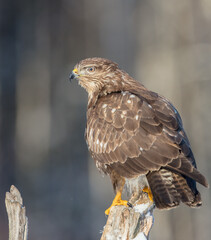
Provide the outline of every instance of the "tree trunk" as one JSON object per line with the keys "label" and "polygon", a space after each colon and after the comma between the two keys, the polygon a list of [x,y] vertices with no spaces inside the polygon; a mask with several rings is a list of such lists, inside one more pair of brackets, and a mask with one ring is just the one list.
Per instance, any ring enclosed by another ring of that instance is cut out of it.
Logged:
{"label": "tree trunk", "polygon": [[144,193],[135,204],[132,208],[123,206],[116,206],[112,207],[105,227],[102,235],[101,240],[115,240],[119,239],[124,240],[145,240],[149,239],[149,233],[153,225],[154,220],[153,213],[154,205]]}

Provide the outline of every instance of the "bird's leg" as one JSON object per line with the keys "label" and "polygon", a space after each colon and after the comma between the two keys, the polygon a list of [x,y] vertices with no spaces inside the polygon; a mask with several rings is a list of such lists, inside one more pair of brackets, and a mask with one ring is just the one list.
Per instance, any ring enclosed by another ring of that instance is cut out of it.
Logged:
{"label": "bird's leg", "polygon": [[122,177],[114,171],[112,171],[110,175],[114,190],[116,191],[116,195],[111,205],[105,212],[106,215],[110,215],[109,214],[111,207],[120,205],[129,206],[131,205],[127,203],[129,202],[125,200],[122,200],[121,197],[122,193],[125,183],[125,178]]}
{"label": "bird's leg", "polygon": [[144,187],[142,191],[148,194],[148,196],[151,202],[153,202],[153,195],[151,191],[150,187]]}
{"label": "bird's leg", "polygon": [[116,194],[116,195],[111,205],[105,212],[106,215],[110,215],[109,214],[111,207],[121,205],[128,206],[128,201],[124,200],[121,199],[121,196],[122,192],[120,191],[119,190]]}

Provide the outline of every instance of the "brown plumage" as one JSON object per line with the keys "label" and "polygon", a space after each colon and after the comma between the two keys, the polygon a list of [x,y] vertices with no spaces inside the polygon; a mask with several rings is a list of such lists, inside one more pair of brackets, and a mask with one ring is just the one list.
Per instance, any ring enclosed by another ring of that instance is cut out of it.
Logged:
{"label": "brown plumage", "polygon": [[[119,68],[117,64],[102,58],[88,58],[78,63],[72,73],[71,78],[77,78],[81,86],[85,88],[88,93],[88,99],[86,139],[89,150],[96,163],[97,168],[111,176],[114,188],[119,190],[125,182],[121,179],[129,180],[146,176],[146,178],[140,186],[142,189],[146,184],[150,186],[156,206],[159,208],[169,208],[177,206],[182,200],[187,206],[195,207],[201,205],[201,198],[196,186],[197,182],[207,187],[208,184],[204,176],[197,170],[195,160],[179,114],[172,104],[165,98],[156,93],[150,91]],[[118,183],[118,175],[121,182]]]}

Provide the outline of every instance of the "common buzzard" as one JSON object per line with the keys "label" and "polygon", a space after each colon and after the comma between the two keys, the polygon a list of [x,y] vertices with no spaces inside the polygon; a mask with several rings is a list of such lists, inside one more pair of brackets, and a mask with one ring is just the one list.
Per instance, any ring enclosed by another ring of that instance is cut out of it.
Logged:
{"label": "common buzzard", "polygon": [[[131,77],[124,71],[119,68],[117,64],[109,60],[102,58],[89,58],[79,62],[75,67],[70,76],[70,80],[75,78],[78,79],[79,83],[88,93],[87,123],[85,136],[90,153],[95,162],[98,169],[106,174],[110,175],[111,179],[116,195],[112,205],[127,205],[127,201],[121,199],[122,191],[126,181],[132,188],[135,181],[141,190],[152,189],[147,193],[151,193],[156,206],[160,209],[166,209],[174,207],[178,205],[182,202],[191,207],[197,207],[201,205],[201,197],[196,187],[196,181],[208,188],[208,184],[205,178],[197,169],[193,153],[188,139],[183,127],[182,121],[178,112],[175,108],[167,99],[160,95],[145,88],[142,84]],[[110,213],[108,208],[106,214]]]}

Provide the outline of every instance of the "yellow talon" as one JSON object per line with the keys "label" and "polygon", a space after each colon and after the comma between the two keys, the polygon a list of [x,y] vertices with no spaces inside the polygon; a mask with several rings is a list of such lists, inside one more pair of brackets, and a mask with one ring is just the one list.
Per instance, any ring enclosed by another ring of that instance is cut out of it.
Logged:
{"label": "yellow talon", "polygon": [[147,193],[150,200],[151,201],[153,202],[153,195],[150,188],[148,187],[144,187],[142,191]]}
{"label": "yellow talon", "polygon": [[127,205],[128,201],[124,200],[121,199],[121,193],[122,192],[118,191],[111,205],[105,212],[106,215],[109,215],[111,207],[120,205],[129,206]]}

